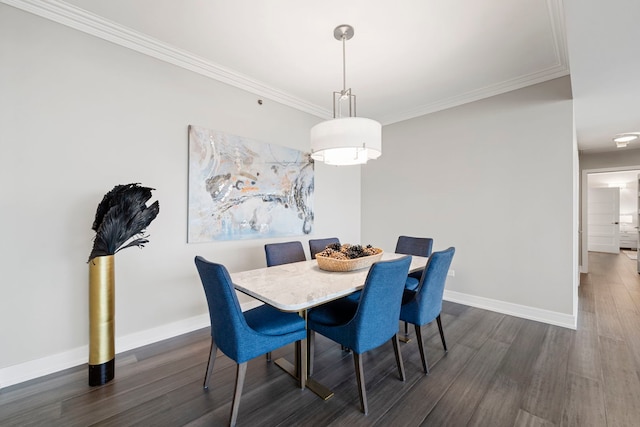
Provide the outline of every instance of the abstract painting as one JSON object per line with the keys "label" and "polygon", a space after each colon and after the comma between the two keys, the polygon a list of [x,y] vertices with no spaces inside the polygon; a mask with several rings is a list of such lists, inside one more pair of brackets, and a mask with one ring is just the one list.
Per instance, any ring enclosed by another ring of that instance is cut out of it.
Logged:
{"label": "abstract painting", "polygon": [[188,243],[218,240],[238,240],[310,234],[313,226],[314,163],[309,154],[293,149],[257,141],[201,127],[189,125],[189,184]]}

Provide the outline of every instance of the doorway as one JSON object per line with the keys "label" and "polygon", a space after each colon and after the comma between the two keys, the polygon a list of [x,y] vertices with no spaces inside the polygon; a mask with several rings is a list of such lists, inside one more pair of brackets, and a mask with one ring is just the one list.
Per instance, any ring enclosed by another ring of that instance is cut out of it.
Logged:
{"label": "doorway", "polygon": [[638,249],[638,176],[640,172],[640,166],[629,166],[625,167],[582,170],[581,211],[581,273],[588,273],[588,252],[590,248],[589,237],[591,233],[589,226],[589,189],[596,188],[619,188],[620,196],[620,208],[618,221],[620,241],[620,248]]}

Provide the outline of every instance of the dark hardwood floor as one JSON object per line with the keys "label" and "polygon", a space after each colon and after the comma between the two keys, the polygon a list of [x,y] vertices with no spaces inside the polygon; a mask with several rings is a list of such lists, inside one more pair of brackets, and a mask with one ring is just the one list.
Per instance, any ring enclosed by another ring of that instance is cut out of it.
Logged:
{"label": "dark hardwood floor", "polygon": [[[581,277],[579,327],[576,331],[469,307],[445,302],[442,317],[449,353],[444,355],[436,325],[423,327],[431,370],[430,376],[423,375],[416,343],[401,344],[407,377],[405,382],[399,382],[391,344],[365,354],[364,364],[370,414],[366,416],[360,413],[352,356],[317,334],[315,378],[335,391],[335,397],[325,402],[308,390],[298,390],[293,379],[263,358],[250,360],[237,424],[248,426],[419,426],[640,426],[640,280],[633,261],[626,256],[592,253],[589,258],[591,273]],[[222,354],[218,357],[209,393],[202,390],[210,337],[205,329],[118,355],[116,359],[116,379],[104,386],[89,388],[85,365],[3,389],[0,393],[0,426],[46,425],[51,426],[186,426],[227,425],[235,375],[235,364]],[[293,348],[289,346],[274,352],[274,357],[285,356],[291,359]]]}

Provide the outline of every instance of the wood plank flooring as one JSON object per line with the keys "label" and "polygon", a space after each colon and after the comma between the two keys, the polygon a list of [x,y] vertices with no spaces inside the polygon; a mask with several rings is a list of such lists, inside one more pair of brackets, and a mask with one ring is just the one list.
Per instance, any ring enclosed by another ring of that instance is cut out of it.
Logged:
{"label": "wood plank flooring", "polygon": [[[360,413],[352,356],[318,334],[314,378],[333,389],[336,396],[325,402],[308,390],[298,390],[293,379],[263,358],[250,360],[237,425],[257,426],[640,426],[640,281],[635,262],[624,255],[590,253],[589,258],[591,273],[581,277],[578,330],[574,331],[457,304],[445,302],[442,317],[449,352],[445,356],[435,324],[424,326],[423,331],[431,374],[423,375],[416,341],[401,345],[407,378],[405,382],[399,381],[391,345],[385,345],[363,356],[370,414],[366,416]],[[0,426],[131,426],[223,426],[228,422],[236,365],[224,355],[218,355],[209,393],[202,390],[210,339],[208,328],[118,355],[116,359],[116,379],[103,387],[87,386],[87,366],[80,366],[0,390]],[[285,356],[292,360],[293,345],[274,352],[274,357]]]}

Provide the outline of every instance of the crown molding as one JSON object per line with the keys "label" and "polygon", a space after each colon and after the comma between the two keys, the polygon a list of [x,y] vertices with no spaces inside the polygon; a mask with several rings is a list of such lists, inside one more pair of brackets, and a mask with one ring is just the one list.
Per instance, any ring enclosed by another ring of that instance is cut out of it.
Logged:
{"label": "crown molding", "polygon": [[[301,99],[260,82],[247,76],[165,43],[141,33],[108,20],[60,0],[0,0],[3,3],[111,42],[249,92],[324,119],[333,117],[331,111]],[[543,70],[448,98],[439,100],[416,108],[380,117],[379,121],[384,125],[388,125],[526,87],[569,74],[563,8],[563,0],[545,0],[553,35],[556,64]]]}
{"label": "crown molding", "polygon": [[567,67],[563,65],[557,65],[547,69],[479,89],[441,100],[428,104],[423,105],[415,109],[409,110],[396,114],[384,116],[380,121],[383,125],[387,125],[410,119],[432,113],[465,104],[498,95],[568,75],[569,71]]}
{"label": "crown molding", "polygon": [[116,23],[60,0],[0,0],[0,2],[108,41],[191,71],[285,105],[321,118],[328,118],[332,116],[330,111],[296,97],[244,75],[146,35]]}

